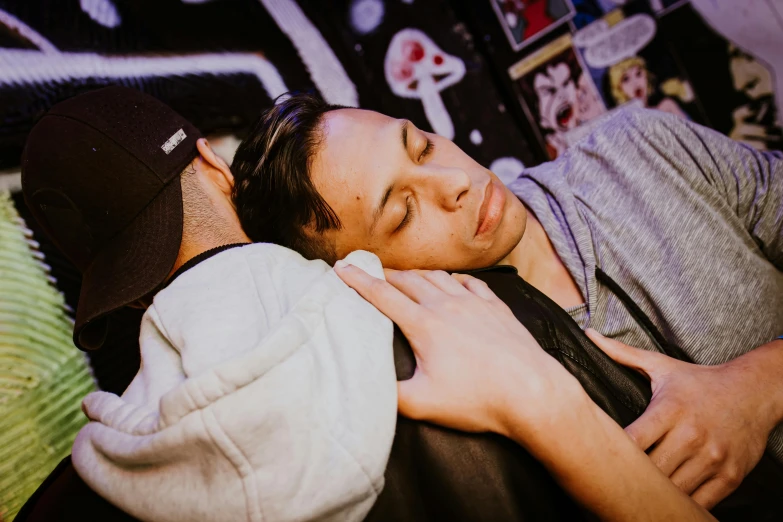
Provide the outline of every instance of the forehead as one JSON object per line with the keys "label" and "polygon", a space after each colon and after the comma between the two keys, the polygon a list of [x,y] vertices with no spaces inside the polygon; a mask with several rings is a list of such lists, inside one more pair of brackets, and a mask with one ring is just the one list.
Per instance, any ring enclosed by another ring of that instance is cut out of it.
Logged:
{"label": "forehead", "polygon": [[395,129],[399,130],[397,120],[376,112],[358,109],[340,109],[325,114],[322,123],[322,140],[313,159],[313,174],[316,186],[345,181],[355,182],[357,177],[364,178],[383,165],[392,151],[394,144],[392,140]]}
{"label": "forehead", "polygon": [[322,122],[323,141],[315,158],[327,162],[344,161],[358,150],[356,145],[371,145],[384,137],[396,120],[385,115],[373,111],[358,109],[341,109],[325,113]]}
{"label": "forehead", "polygon": [[399,141],[400,128],[399,121],[376,112],[358,109],[341,109],[324,114],[322,125],[322,140],[311,164],[311,176],[316,189],[337,214],[344,225],[359,225],[365,221],[365,214],[370,211],[372,202],[388,183],[402,150],[402,145]]}

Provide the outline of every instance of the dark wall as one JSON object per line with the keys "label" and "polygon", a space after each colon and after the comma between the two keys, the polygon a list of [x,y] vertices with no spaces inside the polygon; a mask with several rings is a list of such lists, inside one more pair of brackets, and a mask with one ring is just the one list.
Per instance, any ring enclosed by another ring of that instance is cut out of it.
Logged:
{"label": "dark wall", "polygon": [[[687,2],[632,0],[619,8],[610,0],[211,0],[0,0],[0,169],[16,169],[28,131],[54,103],[84,91],[113,83],[136,87],[165,101],[208,134],[234,134],[241,138],[248,125],[283,91],[317,91],[330,102],[359,106],[412,120],[417,126],[447,135],[479,162],[506,176],[562,153],[600,115],[629,102],[671,111],[763,148],[781,148],[781,130],[775,126],[776,108],[764,67],[711,30]],[[119,314],[110,345],[120,356],[92,355],[102,387],[119,392],[136,371],[138,312]],[[75,309],[80,276],[52,247],[31,222],[67,301]],[[622,43],[609,48],[606,35],[624,28]],[[14,198],[22,216],[30,217],[19,194]]]}

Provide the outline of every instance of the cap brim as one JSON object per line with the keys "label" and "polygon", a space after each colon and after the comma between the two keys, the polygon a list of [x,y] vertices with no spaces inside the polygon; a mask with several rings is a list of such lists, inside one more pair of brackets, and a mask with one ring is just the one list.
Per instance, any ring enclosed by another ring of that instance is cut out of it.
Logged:
{"label": "cap brim", "polygon": [[181,185],[178,177],[166,185],[161,191],[133,221],[98,253],[91,264],[84,272],[74,328],[74,343],[83,350],[98,349],[105,335],[107,315],[147,295],[164,282],[175,264],[181,244],[183,224],[183,210]]}

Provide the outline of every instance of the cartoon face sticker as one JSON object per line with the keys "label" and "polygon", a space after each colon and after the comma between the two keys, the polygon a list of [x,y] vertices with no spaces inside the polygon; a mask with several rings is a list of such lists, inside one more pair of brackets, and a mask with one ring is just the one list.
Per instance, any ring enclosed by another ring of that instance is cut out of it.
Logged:
{"label": "cartoon face sticker", "polygon": [[608,68],[608,73],[609,81],[612,95],[616,103],[622,104],[632,100],[639,100],[643,106],[647,105],[648,98],[652,91],[651,81],[645,60],[640,57],[634,56],[620,61]]}
{"label": "cartoon face sticker", "polygon": [[734,45],[729,44],[730,70],[735,90],[742,92],[752,99],[758,99],[765,96],[769,96],[773,94],[773,84],[772,75],[765,65],[760,62]]}
{"label": "cartoon face sticker", "polygon": [[540,123],[543,128],[563,132],[571,129],[577,126],[577,89],[568,64],[564,62],[558,62],[547,66],[545,70],[535,75],[533,84],[538,100]]}
{"label": "cartoon face sticker", "polygon": [[620,81],[620,86],[626,96],[630,99],[637,99],[646,100],[648,95],[647,88],[647,75],[646,70],[637,65],[633,65],[626,70],[623,74]]}
{"label": "cartoon face sticker", "polygon": [[396,33],[390,42],[384,61],[384,70],[386,79],[393,93],[401,97],[419,99],[422,103],[427,118],[435,132],[449,139],[453,139],[454,135],[453,123],[440,96],[440,91],[457,83],[465,76],[465,63],[458,57],[446,54],[423,31],[407,28]]}

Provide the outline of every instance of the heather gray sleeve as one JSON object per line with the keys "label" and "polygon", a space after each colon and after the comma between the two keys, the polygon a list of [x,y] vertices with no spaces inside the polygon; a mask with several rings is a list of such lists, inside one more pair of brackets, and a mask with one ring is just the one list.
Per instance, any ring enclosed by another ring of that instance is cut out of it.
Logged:
{"label": "heather gray sleeve", "polygon": [[692,180],[696,191],[705,191],[705,181],[717,197],[728,205],[743,223],[763,253],[779,270],[783,271],[783,155],[779,152],[761,152],[731,139],[715,131],[667,114],[651,116],[647,113],[647,136],[652,131],[658,135],[650,138],[666,149],[667,156],[677,158],[676,164],[681,175]]}

